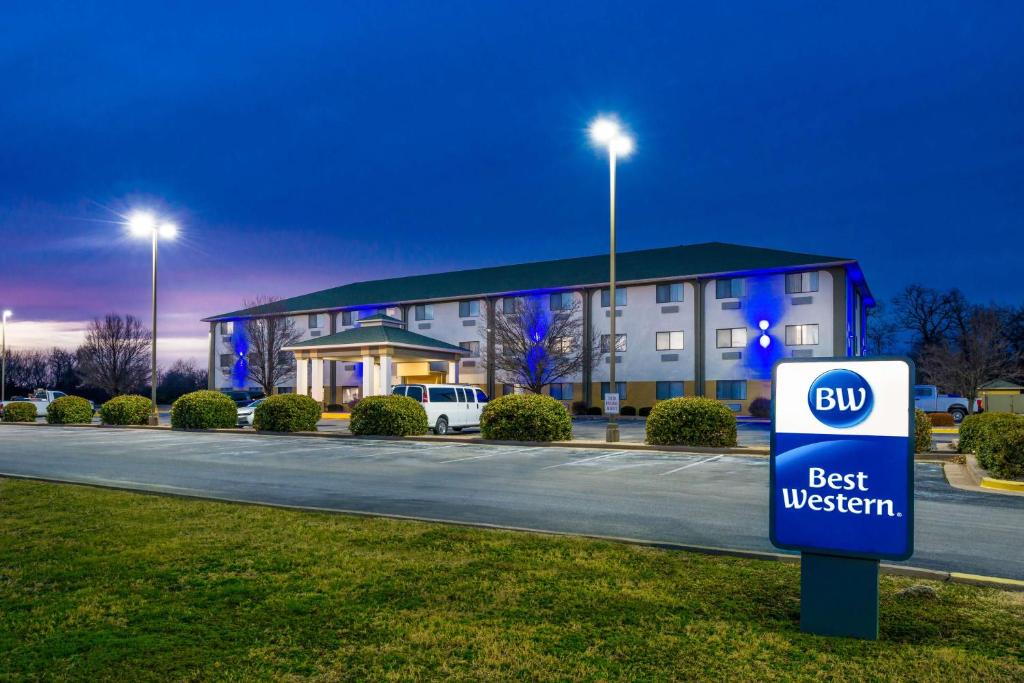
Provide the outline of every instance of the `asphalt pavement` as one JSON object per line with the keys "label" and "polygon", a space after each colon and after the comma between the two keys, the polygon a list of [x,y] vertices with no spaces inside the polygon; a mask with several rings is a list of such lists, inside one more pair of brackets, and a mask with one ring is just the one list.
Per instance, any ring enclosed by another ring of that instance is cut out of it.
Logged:
{"label": "asphalt pavement", "polygon": [[[767,539],[768,464],[765,458],[637,451],[418,442],[366,439],[320,439],[311,437],[5,425],[0,426],[0,476],[7,474],[217,498],[407,516],[760,551],[774,550]],[[941,570],[977,573],[1024,580],[1024,545],[1020,544],[1024,510],[1024,498],[964,491],[948,486],[938,465],[919,463],[916,467],[916,553],[908,564]]]}

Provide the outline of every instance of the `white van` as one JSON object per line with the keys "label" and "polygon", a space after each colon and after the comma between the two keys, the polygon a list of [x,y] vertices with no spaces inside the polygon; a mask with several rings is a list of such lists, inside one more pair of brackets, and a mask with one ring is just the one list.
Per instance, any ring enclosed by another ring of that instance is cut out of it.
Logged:
{"label": "white van", "polygon": [[406,396],[420,402],[426,411],[428,423],[435,434],[442,435],[447,434],[450,429],[457,432],[467,427],[479,427],[481,413],[489,398],[482,390],[470,385],[442,384],[404,384],[393,387],[392,394]]}

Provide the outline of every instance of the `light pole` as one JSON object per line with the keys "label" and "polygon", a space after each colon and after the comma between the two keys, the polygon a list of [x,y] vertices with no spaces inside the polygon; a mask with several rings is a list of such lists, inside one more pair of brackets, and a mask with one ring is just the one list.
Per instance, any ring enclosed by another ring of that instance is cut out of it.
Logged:
{"label": "light pole", "polygon": [[[610,322],[609,349],[609,391],[618,394],[616,378],[616,360],[617,346],[616,323],[617,312],[616,291],[616,160],[627,156],[633,151],[633,141],[614,118],[600,117],[592,122],[589,129],[590,137],[594,143],[608,149],[610,188],[610,239],[609,292]],[[606,431],[606,443],[618,442],[620,438],[617,412],[609,415]]]}
{"label": "light pole", "polygon": [[177,233],[177,228],[173,223],[165,222],[159,224],[154,216],[147,212],[137,212],[130,217],[129,227],[132,234],[138,237],[147,237],[151,239],[152,251],[152,294],[151,367],[151,398],[153,406],[153,411],[149,418],[149,425],[159,425],[159,415],[157,405],[157,279],[157,247],[159,239],[173,239]]}
{"label": "light pole", "polygon": [[5,402],[6,376],[6,326],[8,318],[13,315],[12,310],[4,310],[2,314],[2,342],[0,342],[0,346],[2,346],[2,350],[0,350],[0,403]]}

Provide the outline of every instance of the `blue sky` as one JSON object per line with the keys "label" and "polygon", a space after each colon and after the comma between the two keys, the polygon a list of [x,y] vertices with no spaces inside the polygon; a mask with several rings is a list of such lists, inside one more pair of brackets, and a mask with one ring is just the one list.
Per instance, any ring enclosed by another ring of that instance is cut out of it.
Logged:
{"label": "blue sky", "polygon": [[285,296],[360,279],[596,253],[606,250],[606,165],[584,136],[593,115],[613,111],[634,130],[637,153],[619,168],[619,249],[719,240],[859,258],[876,295],[886,299],[908,282],[961,287],[975,300],[1021,303],[1024,285],[1018,271],[1024,244],[1024,5],[1017,3],[820,3],[380,2],[333,3],[5,3],[0,30],[0,65],[5,93],[0,110],[0,229],[5,237],[0,296],[24,324],[58,321],[67,328],[109,310],[147,315],[148,248],[125,237],[118,218],[138,206],[152,207],[180,222],[182,239],[163,248],[161,305],[169,353],[200,355],[205,329],[199,317],[234,309],[258,294]]}

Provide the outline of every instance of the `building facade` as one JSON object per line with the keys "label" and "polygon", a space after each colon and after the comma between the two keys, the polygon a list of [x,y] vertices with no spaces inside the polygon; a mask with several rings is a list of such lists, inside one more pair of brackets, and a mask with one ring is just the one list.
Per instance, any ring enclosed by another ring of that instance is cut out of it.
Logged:
{"label": "building facade", "polygon": [[[621,405],[644,408],[666,398],[701,395],[719,399],[739,414],[746,413],[751,400],[770,395],[770,368],[779,358],[849,356],[863,354],[867,308],[875,304],[858,263],[851,259],[720,243],[708,243],[620,253],[617,258],[616,376]],[[535,297],[554,315],[576,303],[583,317],[584,335],[591,331],[603,341],[595,366],[545,389],[567,404],[577,401],[601,407],[603,394],[615,390],[608,386],[610,302],[608,295],[608,256],[595,256],[355,283],[276,302],[273,310],[291,316],[305,341],[333,336],[359,327],[360,319],[383,315],[401,322],[407,331],[465,350],[456,366],[460,381],[476,385],[492,396],[514,391],[483,361],[493,340],[489,319],[520,298]],[[269,309],[258,307],[210,317],[210,388],[252,386],[244,371],[244,320],[266,314]],[[312,359],[324,367],[297,371],[296,378],[323,377],[323,389],[309,392],[330,404],[347,403],[366,392],[362,363]],[[390,383],[444,381],[452,376],[447,363],[389,363]],[[296,391],[294,378],[278,387],[282,391]]]}

